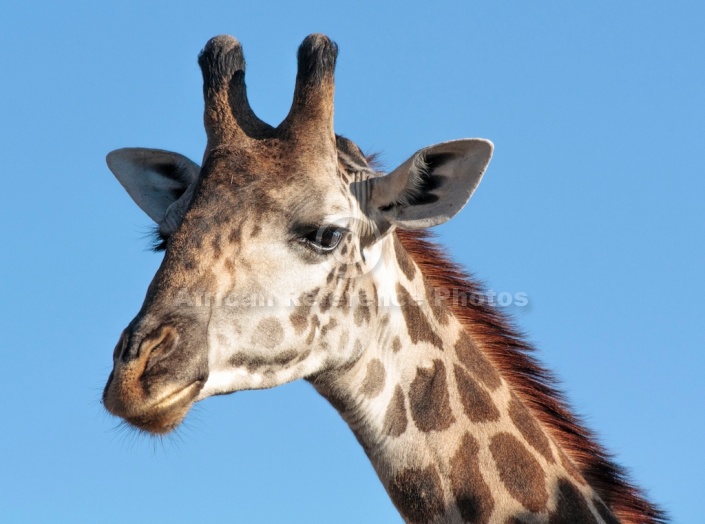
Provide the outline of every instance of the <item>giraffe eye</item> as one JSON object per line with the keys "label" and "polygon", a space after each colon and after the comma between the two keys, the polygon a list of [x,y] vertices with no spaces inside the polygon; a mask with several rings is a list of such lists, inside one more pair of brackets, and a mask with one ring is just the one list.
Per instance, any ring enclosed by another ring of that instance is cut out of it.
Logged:
{"label": "giraffe eye", "polygon": [[329,253],[336,249],[340,242],[343,236],[343,232],[340,228],[333,226],[323,226],[313,230],[312,230],[302,237],[303,242],[317,251],[321,253]]}

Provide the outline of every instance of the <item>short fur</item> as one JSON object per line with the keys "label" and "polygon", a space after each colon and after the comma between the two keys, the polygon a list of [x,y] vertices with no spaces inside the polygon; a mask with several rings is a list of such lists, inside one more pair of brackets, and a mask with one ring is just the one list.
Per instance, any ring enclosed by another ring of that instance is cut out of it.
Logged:
{"label": "short fur", "polygon": [[[566,450],[585,478],[605,502],[624,523],[655,524],[668,522],[666,514],[647,500],[639,489],[630,483],[624,470],[616,464],[590,431],[570,409],[562,394],[557,388],[557,381],[551,373],[542,367],[532,355],[534,348],[526,342],[506,318],[494,308],[484,304],[476,305],[471,300],[466,307],[455,304],[450,305],[453,313],[475,339],[504,377],[560,446]],[[470,296],[479,296],[483,287],[448,258],[441,248],[432,242],[433,236],[425,231],[396,230],[399,239],[434,288],[456,289]]]}

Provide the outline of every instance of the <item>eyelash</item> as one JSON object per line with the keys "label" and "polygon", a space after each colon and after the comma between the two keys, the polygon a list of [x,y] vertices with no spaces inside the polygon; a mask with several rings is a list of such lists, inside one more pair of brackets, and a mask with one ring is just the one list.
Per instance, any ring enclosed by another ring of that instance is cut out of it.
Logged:
{"label": "eyelash", "polygon": [[[300,236],[299,241],[318,253],[323,255],[331,253],[338,247],[343,237],[346,229],[334,226],[323,226],[316,228],[310,228],[307,233]],[[151,249],[155,252],[163,252],[166,248],[168,237],[161,234],[157,227],[151,234]]]}
{"label": "eyelash", "polygon": [[309,230],[308,232],[300,237],[300,241],[318,253],[323,255],[331,253],[338,247],[344,235],[345,230],[339,227],[328,225]]}
{"label": "eyelash", "polygon": [[162,252],[166,250],[167,240],[168,242],[168,236],[163,235],[160,231],[157,225],[151,232],[149,236],[151,237],[151,250],[155,252]]}

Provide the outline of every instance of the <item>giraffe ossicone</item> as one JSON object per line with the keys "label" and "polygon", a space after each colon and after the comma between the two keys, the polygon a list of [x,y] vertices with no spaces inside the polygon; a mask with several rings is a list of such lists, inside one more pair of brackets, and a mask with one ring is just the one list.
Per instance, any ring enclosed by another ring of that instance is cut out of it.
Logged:
{"label": "giraffe ossicone", "polygon": [[454,140],[419,150],[390,174],[377,173],[353,141],[334,134],[333,95],[337,46],[324,35],[309,35],[299,48],[297,78],[290,112],[276,128],[260,120],[247,103],[245,61],[239,41],[225,35],[210,40],[199,57],[204,83],[206,149],[201,166],[178,153],[129,147],[108,154],[108,166],[136,203],[156,222],[164,257],[137,315],[123,332],[113,354],[114,365],[103,394],[104,407],[142,431],[159,434],[176,429],[194,403],[216,394],[275,386],[305,378],[340,412],[366,451],[394,504],[407,522],[663,522],[663,514],[643,498],[567,408],[544,370],[526,353],[530,350],[496,311],[486,304],[450,303],[450,292],[481,293],[481,289],[443,256],[421,231],[451,219],[470,200],[492,156],[493,144],[483,139]]}

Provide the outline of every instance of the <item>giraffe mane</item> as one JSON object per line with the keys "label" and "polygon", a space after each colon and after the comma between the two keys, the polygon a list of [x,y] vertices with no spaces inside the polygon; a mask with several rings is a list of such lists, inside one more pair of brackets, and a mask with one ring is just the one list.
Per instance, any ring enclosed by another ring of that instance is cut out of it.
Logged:
{"label": "giraffe mane", "polygon": [[[647,500],[642,491],[631,483],[625,470],[616,463],[578,416],[573,413],[558,386],[558,381],[552,373],[544,368],[532,354],[535,350],[522,336],[507,317],[491,306],[468,301],[466,306],[454,302],[448,305],[467,332],[476,339],[487,356],[549,433],[578,467],[586,480],[620,519],[625,523],[654,524],[667,522],[667,516],[662,510]],[[450,259],[442,248],[435,243],[433,234],[423,231],[397,230],[396,234],[404,247],[434,288],[457,290],[470,296],[480,296],[484,287]]]}

